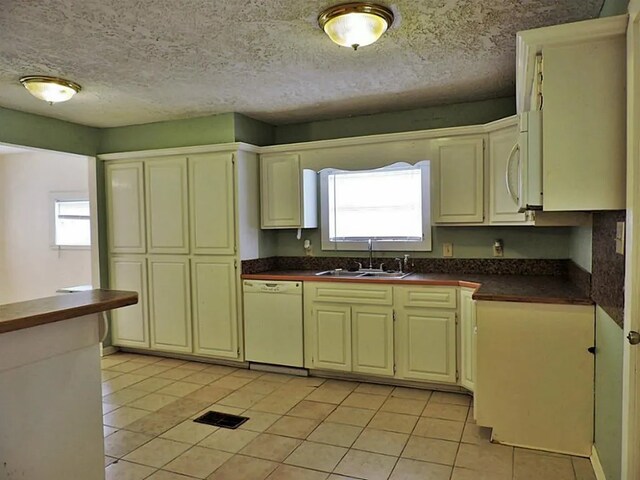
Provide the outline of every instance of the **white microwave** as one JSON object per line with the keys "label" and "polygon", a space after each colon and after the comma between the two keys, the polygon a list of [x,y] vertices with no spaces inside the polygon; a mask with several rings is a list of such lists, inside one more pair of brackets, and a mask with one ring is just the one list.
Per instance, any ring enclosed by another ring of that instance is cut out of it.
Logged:
{"label": "white microwave", "polygon": [[519,114],[519,132],[518,141],[511,151],[507,164],[505,173],[507,190],[518,207],[518,212],[524,212],[528,210],[542,210],[543,201],[542,178],[542,111],[531,111]]}

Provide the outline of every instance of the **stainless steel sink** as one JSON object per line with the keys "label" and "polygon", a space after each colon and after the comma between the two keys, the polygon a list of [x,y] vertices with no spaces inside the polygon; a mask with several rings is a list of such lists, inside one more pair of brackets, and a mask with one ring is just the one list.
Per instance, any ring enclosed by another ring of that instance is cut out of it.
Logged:
{"label": "stainless steel sink", "polygon": [[365,270],[351,271],[339,269],[332,270],[329,270],[316,273],[315,276],[330,276],[340,278],[395,278],[400,279],[411,275],[411,273],[376,271]]}
{"label": "stainless steel sink", "polygon": [[383,278],[396,278],[401,279],[411,275],[411,273],[395,272],[366,272],[362,274],[362,277]]}
{"label": "stainless steel sink", "polygon": [[358,271],[351,271],[339,269],[335,269],[333,270],[324,271],[314,274],[317,276],[322,276],[343,277],[350,278],[359,277],[365,274],[364,272]]}

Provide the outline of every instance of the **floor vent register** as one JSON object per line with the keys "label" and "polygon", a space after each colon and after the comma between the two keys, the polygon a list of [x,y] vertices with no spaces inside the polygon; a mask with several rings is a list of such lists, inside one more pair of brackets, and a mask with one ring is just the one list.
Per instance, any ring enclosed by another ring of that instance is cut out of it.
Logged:
{"label": "floor vent register", "polygon": [[208,412],[195,419],[194,422],[205,424],[228,429],[236,429],[247,421],[250,417],[246,417],[213,411],[208,411]]}

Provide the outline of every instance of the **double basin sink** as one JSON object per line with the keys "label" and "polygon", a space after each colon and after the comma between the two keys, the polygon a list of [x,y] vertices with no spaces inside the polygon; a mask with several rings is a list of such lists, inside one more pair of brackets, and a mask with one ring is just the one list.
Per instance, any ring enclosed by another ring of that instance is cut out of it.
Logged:
{"label": "double basin sink", "polygon": [[393,278],[402,279],[412,274],[396,271],[359,270],[355,271],[351,271],[340,269],[336,269],[332,270],[329,270],[316,273],[315,276],[326,276],[340,278]]}

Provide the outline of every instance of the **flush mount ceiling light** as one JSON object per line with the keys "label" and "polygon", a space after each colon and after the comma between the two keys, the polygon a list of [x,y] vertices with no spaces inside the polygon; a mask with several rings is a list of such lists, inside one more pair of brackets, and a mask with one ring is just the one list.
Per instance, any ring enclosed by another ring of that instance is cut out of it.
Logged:
{"label": "flush mount ceiling light", "polygon": [[333,6],[326,9],[319,15],[318,22],[321,27],[334,43],[342,46],[351,47],[355,50],[359,47],[369,45],[378,40],[393,23],[394,16],[391,10],[383,6],[365,2],[355,2]]}
{"label": "flush mount ceiling light", "polygon": [[19,79],[20,83],[34,96],[51,104],[55,103],[68,101],[70,99],[81,90],[81,86],[72,81],[50,76],[26,76]]}

